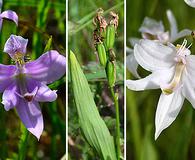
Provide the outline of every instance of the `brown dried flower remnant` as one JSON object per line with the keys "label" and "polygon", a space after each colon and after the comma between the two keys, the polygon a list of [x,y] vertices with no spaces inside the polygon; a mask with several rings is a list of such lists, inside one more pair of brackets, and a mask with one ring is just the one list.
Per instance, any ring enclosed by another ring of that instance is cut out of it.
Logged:
{"label": "brown dried flower remnant", "polygon": [[105,19],[102,15],[104,11],[101,7],[100,9],[97,10],[97,13],[93,20],[94,25],[98,27],[100,30],[100,32],[102,32],[106,29],[107,25],[107,23]]}
{"label": "brown dried flower remnant", "polygon": [[118,22],[119,18],[118,14],[116,14],[116,13],[111,11],[110,14],[112,17],[111,22],[110,20],[110,24],[113,24],[115,26],[115,30],[118,26]]}

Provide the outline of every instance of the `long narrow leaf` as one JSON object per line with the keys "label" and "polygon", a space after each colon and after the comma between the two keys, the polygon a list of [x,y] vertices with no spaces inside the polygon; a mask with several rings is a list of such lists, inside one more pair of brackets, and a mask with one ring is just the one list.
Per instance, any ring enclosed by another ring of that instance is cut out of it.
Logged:
{"label": "long narrow leaf", "polygon": [[105,123],[100,116],[95,103],[89,86],[86,78],[80,67],[80,66],[73,52],[70,52],[70,71],[72,83],[72,87],[74,95],[74,99],[76,104],[78,114],[82,132],[83,132],[84,136],[91,147],[95,149],[96,153],[97,152],[101,159],[106,160],[116,160],[116,156],[113,137],[111,136],[109,131]]}

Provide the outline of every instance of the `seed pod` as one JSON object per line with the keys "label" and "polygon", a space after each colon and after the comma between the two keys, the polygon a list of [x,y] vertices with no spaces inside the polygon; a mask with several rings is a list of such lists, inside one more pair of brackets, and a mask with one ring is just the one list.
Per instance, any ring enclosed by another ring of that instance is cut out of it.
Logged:
{"label": "seed pod", "polygon": [[106,44],[107,50],[112,49],[114,45],[115,37],[115,28],[113,24],[111,24],[107,26],[106,39]]}
{"label": "seed pod", "polygon": [[110,87],[113,87],[115,83],[116,79],[116,72],[115,63],[110,61],[107,62],[106,71],[108,82]]}
{"label": "seed pod", "polygon": [[103,67],[106,67],[107,59],[106,51],[104,46],[103,43],[104,42],[99,42],[97,45],[97,50],[100,63]]}

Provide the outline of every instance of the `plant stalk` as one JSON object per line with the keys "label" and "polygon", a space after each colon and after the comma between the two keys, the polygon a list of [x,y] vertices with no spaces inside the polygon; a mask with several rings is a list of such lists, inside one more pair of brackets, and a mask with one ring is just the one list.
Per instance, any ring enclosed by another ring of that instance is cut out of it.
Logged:
{"label": "plant stalk", "polygon": [[119,107],[118,97],[117,93],[114,92],[114,87],[110,87],[110,92],[111,90],[112,97],[114,101],[115,111],[116,109],[115,113],[116,111],[116,135],[115,140],[116,148],[117,156],[117,160],[120,160],[120,122]]}
{"label": "plant stalk", "polygon": [[18,160],[25,160],[27,148],[29,134],[28,130],[22,125],[24,124],[21,124],[21,131],[22,133],[20,139],[19,145],[19,149]]}

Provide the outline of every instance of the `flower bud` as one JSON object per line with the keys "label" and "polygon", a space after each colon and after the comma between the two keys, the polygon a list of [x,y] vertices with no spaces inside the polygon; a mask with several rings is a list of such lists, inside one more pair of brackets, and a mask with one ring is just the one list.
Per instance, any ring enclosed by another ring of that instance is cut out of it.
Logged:
{"label": "flower bud", "polygon": [[112,49],[114,45],[115,37],[115,26],[112,24],[111,24],[107,26],[106,37],[106,44],[107,50]]}
{"label": "flower bud", "polygon": [[108,82],[110,87],[113,87],[115,83],[116,79],[116,72],[115,63],[110,61],[107,62],[106,71]]}
{"label": "flower bud", "polygon": [[100,63],[103,67],[106,67],[107,59],[106,51],[104,46],[103,43],[104,42],[99,42],[97,45],[97,50]]}

